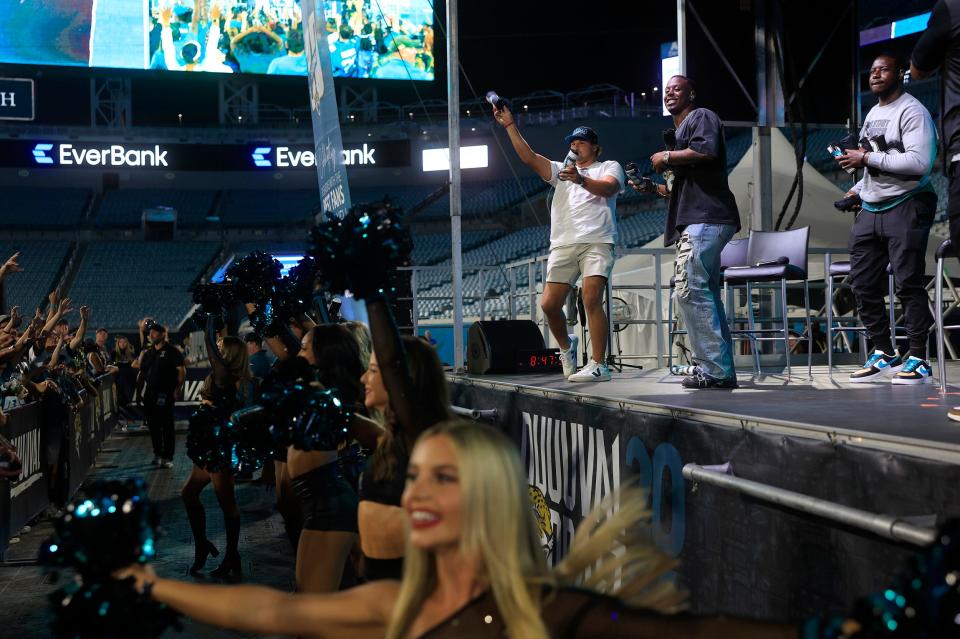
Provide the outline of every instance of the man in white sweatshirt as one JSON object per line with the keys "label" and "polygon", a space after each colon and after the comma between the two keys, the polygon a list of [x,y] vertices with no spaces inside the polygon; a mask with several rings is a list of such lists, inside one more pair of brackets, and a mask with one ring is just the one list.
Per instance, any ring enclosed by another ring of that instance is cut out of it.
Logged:
{"label": "man in white sweatshirt", "polygon": [[[870,72],[870,89],[880,101],[869,112],[860,135],[860,149],[848,149],[836,159],[842,168],[866,168],[864,176],[847,195],[859,195],[863,204],[850,233],[851,282],[861,319],[876,348],[863,367],[850,376],[850,382],[891,381],[895,384],[921,384],[931,382],[931,366],[924,358],[929,329],[932,323],[924,279],[925,256],[929,232],[935,213],[937,200],[930,178],[937,151],[936,127],[928,110],[917,100],[903,90],[904,66],[894,55],[883,54],[874,59]],[[904,322],[909,340],[909,351],[900,355],[891,341],[888,315],[884,302],[888,262],[892,267],[897,293],[904,310]]]}

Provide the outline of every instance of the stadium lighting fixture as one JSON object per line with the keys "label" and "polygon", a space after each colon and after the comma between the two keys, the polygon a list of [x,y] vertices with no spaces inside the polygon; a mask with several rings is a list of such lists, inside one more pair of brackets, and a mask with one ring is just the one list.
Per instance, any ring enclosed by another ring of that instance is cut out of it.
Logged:
{"label": "stadium lighting fixture", "polygon": [[[477,145],[475,146],[461,146],[460,160],[462,169],[486,168],[489,164],[487,145]],[[424,172],[449,170],[449,148],[442,148],[438,149],[423,149],[422,154]]]}

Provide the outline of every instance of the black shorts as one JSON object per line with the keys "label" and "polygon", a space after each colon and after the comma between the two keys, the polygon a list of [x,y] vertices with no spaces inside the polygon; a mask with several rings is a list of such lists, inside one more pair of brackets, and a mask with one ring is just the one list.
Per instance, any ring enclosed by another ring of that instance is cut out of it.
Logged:
{"label": "black shorts", "polygon": [[358,532],[357,514],[358,506],[358,498],[356,492],[340,471],[338,463],[334,462],[317,468],[291,479],[292,488],[300,503],[303,516],[302,528],[306,530]]}

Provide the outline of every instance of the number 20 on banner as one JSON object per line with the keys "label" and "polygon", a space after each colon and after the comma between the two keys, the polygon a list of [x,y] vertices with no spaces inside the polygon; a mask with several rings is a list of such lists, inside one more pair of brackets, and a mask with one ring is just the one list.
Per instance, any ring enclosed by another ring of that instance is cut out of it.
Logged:
{"label": "number 20 on banner", "polygon": [[[672,444],[662,443],[657,446],[651,458],[642,440],[637,437],[631,437],[626,446],[626,465],[638,472],[641,486],[652,496],[652,519],[654,540],[658,547],[671,556],[678,556],[683,547],[685,535],[685,495],[680,454]],[[669,482],[669,490],[666,497],[670,505],[664,504],[664,482]]]}

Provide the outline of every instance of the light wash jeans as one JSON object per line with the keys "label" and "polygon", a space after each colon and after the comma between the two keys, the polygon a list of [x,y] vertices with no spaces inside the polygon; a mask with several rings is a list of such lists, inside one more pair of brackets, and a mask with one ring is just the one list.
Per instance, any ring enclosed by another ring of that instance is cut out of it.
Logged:
{"label": "light wash jeans", "polygon": [[727,224],[692,224],[685,228],[678,243],[675,264],[675,300],[687,332],[694,362],[707,376],[718,379],[735,378],[732,342],[722,300],[721,285],[721,252],[736,232],[736,226]]}

